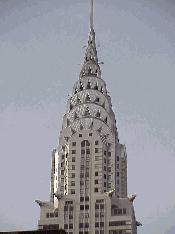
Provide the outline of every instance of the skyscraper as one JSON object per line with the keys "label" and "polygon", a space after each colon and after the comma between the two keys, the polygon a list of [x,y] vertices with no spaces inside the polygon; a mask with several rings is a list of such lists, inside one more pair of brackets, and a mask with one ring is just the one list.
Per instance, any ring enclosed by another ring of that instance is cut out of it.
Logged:
{"label": "skyscraper", "polygon": [[36,201],[41,207],[41,214],[38,223],[39,229],[51,228],[49,229],[60,228],[64,228],[68,234],[123,234],[128,233],[137,234],[137,225],[141,224],[135,220],[135,215],[133,207],[133,201],[136,195],[127,198],[127,158],[126,147],[119,142],[118,134],[116,126],[116,122],[114,113],[112,109],[111,99],[108,94],[105,81],[101,77],[101,73],[98,61],[95,40],[95,33],[93,27],[93,0],[91,0],[91,6],[90,29],[88,36],[88,42],[84,58],[84,63],[80,72],[79,79],[75,84],[73,88],[72,94],[67,103],[66,113],[63,118],[63,124],[59,139],[59,145],[57,149],[53,149],[52,154],[51,187],[51,191],[50,202]]}

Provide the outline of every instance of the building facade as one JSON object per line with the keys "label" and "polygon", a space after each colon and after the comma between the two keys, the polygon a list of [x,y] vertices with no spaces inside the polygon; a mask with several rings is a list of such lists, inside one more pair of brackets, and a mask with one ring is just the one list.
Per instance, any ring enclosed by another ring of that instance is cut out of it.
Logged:
{"label": "building facade", "polygon": [[136,195],[127,197],[127,158],[126,147],[119,142],[115,116],[112,108],[111,99],[108,94],[105,81],[101,77],[101,73],[98,61],[95,40],[95,33],[93,27],[93,3],[91,0],[91,11],[90,30],[88,36],[88,42],[84,59],[84,63],[80,72],[79,79],[75,84],[73,88],[72,94],[67,103],[66,113],[63,118],[63,124],[59,139],[59,145],[57,149],[53,149],[52,154],[51,185],[51,191],[50,202],[36,201],[41,206],[41,213],[38,225],[38,229],[59,228],[65,229],[66,233],[71,234],[137,234],[137,226],[141,224],[136,221],[133,205],[133,201]]}

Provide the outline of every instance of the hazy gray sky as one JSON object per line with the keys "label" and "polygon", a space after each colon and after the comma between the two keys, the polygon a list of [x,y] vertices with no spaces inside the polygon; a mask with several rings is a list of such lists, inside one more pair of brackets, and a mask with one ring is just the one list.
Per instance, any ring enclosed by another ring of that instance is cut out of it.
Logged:
{"label": "hazy gray sky", "polygon": [[[40,213],[40,208],[34,201],[35,199],[50,200],[51,154],[53,148],[57,148],[59,133],[62,127],[62,118],[65,112],[68,95],[71,94],[73,85],[78,79],[79,74],[83,60],[89,27],[90,0],[83,1],[73,0],[1,0],[0,5],[0,148],[0,186],[1,190],[0,203],[0,230],[17,230],[36,229]],[[175,100],[174,86],[175,62],[175,2],[168,0],[94,0],[94,25],[99,62],[106,63],[101,66],[102,78],[107,82],[107,89],[110,93],[117,122],[120,142],[126,145],[128,157],[128,195],[136,193],[137,197],[134,202],[136,217],[144,226],[138,228],[138,234],[175,234],[175,126],[174,122],[175,116],[174,104]]]}

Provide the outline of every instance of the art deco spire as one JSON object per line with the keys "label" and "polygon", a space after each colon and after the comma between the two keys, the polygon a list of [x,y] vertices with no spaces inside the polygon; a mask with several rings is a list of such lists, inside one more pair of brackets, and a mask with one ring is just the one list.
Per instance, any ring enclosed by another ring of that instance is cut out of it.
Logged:
{"label": "art deco spire", "polygon": [[100,68],[98,64],[97,52],[95,42],[95,33],[93,27],[93,0],[91,0],[91,5],[90,22],[90,30],[88,36],[88,42],[86,52],[85,51],[84,63],[80,73],[80,79],[85,76],[95,76],[99,78],[101,78],[101,73]]}
{"label": "art deco spire", "polygon": [[91,9],[90,22],[90,27],[92,31],[93,28],[93,0],[91,0]]}

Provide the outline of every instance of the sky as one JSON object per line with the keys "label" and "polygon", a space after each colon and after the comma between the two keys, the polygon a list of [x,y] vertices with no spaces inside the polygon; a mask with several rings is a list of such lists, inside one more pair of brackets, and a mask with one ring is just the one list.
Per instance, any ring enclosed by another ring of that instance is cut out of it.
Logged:
{"label": "sky", "polygon": [[[0,0],[0,150],[0,231],[37,229],[37,221],[40,215],[40,208],[34,201],[39,198],[44,201],[50,199],[51,158],[53,148],[57,148],[59,135],[62,127],[62,118],[65,113],[67,100],[71,94],[74,83],[78,80],[79,74],[83,61],[89,28],[90,0],[63,0]],[[175,126],[174,122],[175,116],[174,104],[175,100],[174,86],[175,62],[175,2],[170,0],[94,0],[94,28],[96,35],[96,42],[99,62],[105,62],[101,67],[102,77],[106,82],[108,92],[112,99],[112,107],[115,113],[117,126],[120,142],[126,145],[128,161],[128,195],[137,194],[134,203],[136,218],[143,226],[138,228],[138,234],[175,234],[175,228]]]}

